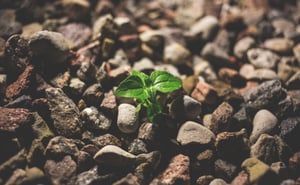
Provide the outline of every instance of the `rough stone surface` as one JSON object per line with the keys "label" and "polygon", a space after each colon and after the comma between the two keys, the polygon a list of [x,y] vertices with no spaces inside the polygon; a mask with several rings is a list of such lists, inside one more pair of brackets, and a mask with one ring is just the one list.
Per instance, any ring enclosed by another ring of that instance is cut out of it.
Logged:
{"label": "rough stone surface", "polygon": [[46,156],[55,159],[60,158],[66,155],[76,156],[77,155],[79,151],[77,146],[73,140],[60,136],[56,136],[50,140],[46,148],[45,153]]}
{"label": "rough stone surface", "polygon": [[200,124],[196,122],[191,121],[187,121],[181,126],[178,132],[177,139],[177,140],[181,145],[185,146],[191,144],[197,144],[202,145],[211,144],[215,139],[215,135],[208,129]]}
{"label": "rough stone surface", "polygon": [[276,65],[279,61],[279,56],[274,53],[270,51],[259,48],[254,48],[249,50],[248,49],[247,55],[248,59],[252,65],[253,64],[256,68],[261,68],[274,69]]}
{"label": "rough stone surface", "polygon": [[234,113],[233,107],[228,103],[226,102],[224,102],[218,106],[212,114],[211,119],[212,124],[211,125],[210,130],[211,130],[216,134],[221,133],[219,132],[227,131],[229,127],[230,121]]}
{"label": "rough stone surface", "polygon": [[202,103],[209,104],[215,104],[218,98],[217,93],[214,87],[204,82],[198,82],[195,88],[192,92],[191,97],[192,97]]}
{"label": "rough stone surface", "polygon": [[48,100],[49,104],[49,108],[51,112],[51,119],[53,120],[53,124],[56,132],[61,135],[67,137],[76,137],[80,135],[81,131],[80,126],[81,122],[78,108],[76,106],[72,100],[68,98],[64,92],[61,89],[57,88],[47,88],[46,91],[46,96]]}
{"label": "rough stone surface", "polygon": [[283,138],[286,143],[295,148],[300,149],[300,144],[296,142],[299,138],[299,133],[298,135],[300,128],[300,117],[291,117],[286,119],[285,119],[281,121],[279,128],[280,126],[280,134],[279,134],[281,138]]}
{"label": "rough stone surface", "polygon": [[106,116],[101,112],[98,111],[97,108],[92,106],[92,107],[85,108],[80,114],[81,120],[83,121],[82,124],[83,126],[92,131],[105,131],[109,129],[112,123],[112,121]]}
{"label": "rough stone surface", "polygon": [[204,40],[208,40],[212,38],[212,37],[216,32],[218,30],[219,26],[218,19],[217,21],[216,17],[209,15],[207,15],[191,26],[189,31],[191,35],[196,36],[200,36],[200,38]]}
{"label": "rough stone surface", "polygon": [[139,123],[138,122],[138,115],[136,109],[136,107],[130,104],[123,103],[118,106],[118,110],[117,123],[118,127],[122,133],[131,133],[135,132],[138,128]]}
{"label": "rough stone surface", "polygon": [[121,140],[115,136],[111,134],[105,134],[100,136],[93,138],[95,139],[92,139],[93,144],[94,144],[100,149],[106,146],[107,145],[112,145],[120,147],[122,146]]}

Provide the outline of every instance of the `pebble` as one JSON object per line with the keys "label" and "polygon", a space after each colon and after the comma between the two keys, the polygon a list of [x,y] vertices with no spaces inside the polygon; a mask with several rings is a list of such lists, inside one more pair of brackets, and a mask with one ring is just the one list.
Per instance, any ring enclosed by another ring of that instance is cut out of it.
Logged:
{"label": "pebble", "polygon": [[157,125],[150,122],[144,122],[144,124],[143,122],[139,128],[138,134],[137,138],[142,140],[146,142],[146,143],[153,144],[156,140],[158,136],[158,129],[159,127]]}
{"label": "pebble", "polygon": [[265,81],[270,80],[279,79],[279,77],[276,73],[275,71],[268,69],[256,69],[256,70],[249,72],[246,79],[248,80],[259,81]]}
{"label": "pebble", "polygon": [[111,174],[112,173],[102,175],[98,173],[98,167],[96,166],[89,170],[78,174],[76,180],[74,184],[77,185],[84,185],[97,184],[101,183],[106,184],[112,184],[115,180],[115,175]]}
{"label": "pebble", "polygon": [[202,109],[202,104],[198,101],[191,97],[187,95],[182,96],[184,97],[180,97],[176,98],[171,104],[170,107],[170,113],[175,119],[179,119],[194,120],[198,117],[200,116]]}
{"label": "pebble", "polygon": [[278,179],[275,173],[272,171],[271,170],[269,166],[258,159],[254,158],[248,158],[242,163],[241,167],[244,168],[249,175],[249,184],[257,184],[261,185],[266,184],[279,184]]}
{"label": "pebble", "polygon": [[277,35],[281,35],[285,36],[289,34],[291,31],[295,30],[295,26],[293,22],[288,20],[289,19],[281,18],[277,18],[275,19],[271,22],[274,29],[274,34]]}
{"label": "pebble", "polygon": [[211,185],[227,185],[226,181],[222,180],[224,179],[217,178],[213,180],[208,184]]}
{"label": "pebble", "polygon": [[237,172],[238,167],[237,166],[226,161],[221,159],[217,159],[214,163],[215,172],[215,176],[222,179],[227,181],[231,181],[233,179]]}
{"label": "pebble", "polygon": [[71,20],[74,21],[81,21],[89,17],[89,13],[91,6],[90,2],[86,0],[64,0],[60,3],[62,3],[64,12],[67,17]]}
{"label": "pebble", "polygon": [[243,170],[242,171],[238,173],[238,174],[233,180],[230,184],[231,185],[248,185],[249,174],[247,173]]}
{"label": "pebble", "polygon": [[154,65],[153,61],[148,58],[143,58],[140,60],[135,62],[132,68],[134,70],[139,71],[143,71],[141,72],[146,71],[152,70],[154,69]]}
{"label": "pebble", "polygon": [[136,132],[138,128],[139,124],[138,119],[138,114],[136,110],[136,107],[130,104],[124,103],[123,103],[118,106],[118,108],[117,125],[120,131],[127,134]]}
{"label": "pebble", "polygon": [[166,169],[153,180],[150,184],[151,185],[158,185],[160,184],[175,185],[177,181],[178,182],[183,185],[189,185],[191,180],[190,173],[189,174],[190,161],[189,157],[182,154],[177,154],[179,155],[174,156],[169,163]]}
{"label": "pebble", "polygon": [[212,180],[213,182],[214,178],[214,177],[210,175],[205,175],[198,177],[196,181],[196,185],[209,185]]}
{"label": "pebble", "polygon": [[194,75],[198,77],[199,76],[201,76],[205,81],[209,83],[215,80],[217,80],[217,75],[211,64],[207,61],[197,56],[194,56],[193,59],[193,63]]}
{"label": "pebble", "polygon": [[271,169],[281,178],[279,179],[288,179],[289,175],[290,176],[289,172],[290,173],[287,166],[284,162],[280,161],[279,162],[275,162],[270,165]]}
{"label": "pebble", "polygon": [[33,34],[39,31],[42,31],[42,26],[41,24],[37,22],[34,22],[23,26],[22,31],[21,37],[25,39],[29,40]]}
{"label": "pebble", "polygon": [[77,146],[74,140],[66,138],[62,136],[56,136],[50,140],[47,146],[45,151],[45,155],[49,158],[56,159],[65,156],[69,155],[74,157],[79,154],[78,153],[79,151]]}
{"label": "pebble", "polygon": [[278,55],[268,50],[267,50],[260,48],[253,48],[247,51],[247,55],[249,62],[255,66],[255,68],[261,68],[274,69],[279,61],[280,59]]}
{"label": "pebble", "polygon": [[78,78],[84,82],[89,83],[94,82],[96,80],[96,76],[97,68],[91,61],[86,61],[82,62],[79,69],[78,68],[76,75],[77,73]]}
{"label": "pebble", "polygon": [[191,94],[191,97],[204,104],[212,105],[215,104],[218,98],[218,96],[215,88],[209,84],[205,82],[201,81],[200,82],[199,81],[194,89]]}
{"label": "pebble", "polygon": [[47,88],[46,91],[46,96],[48,101],[51,119],[53,120],[53,125],[57,134],[67,137],[76,137],[80,135],[81,131],[80,124],[81,126],[80,114],[78,109],[72,100],[68,98],[68,97],[61,89],[57,88]]}
{"label": "pebble", "polygon": [[254,144],[261,134],[268,133],[272,133],[274,130],[278,125],[278,120],[274,114],[273,114],[269,111],[265,109],[260,109],[255,115],[252,123],[253,127],[252,132],[250,136],[250,142]]}
{"label": "pebble", "polygon": [[224,102],[218,106],[214,111],[212,114],[211,119],[210,131],[211,130],[216,134],[217,134],[224,131],[228,131],[229,126],[230,124],[230,120],[232,117],[234,113],[233,107],[228,103],[226,102]]}
{"label": "pebble", "polygon": [[18,78],[16,81],[11,84],[7,86],[5,94],[6,94],[6,99],[7,97],[10,101],[11,100],[24,94],[29,94],[33,87],[32,87],[34,83],[34,75],[35,75],[33,66],[27,66],[23,72]]}
{"label": "pebble", "polygon": [[217,135],[215,143],[216,151],[218,155],[219,156],[223,159],[231,163],[235,164],[239,164],[245,157],[249,155],[250,147],[249,140],[248,142],[247,134],[245,129],[243,129],[237,132],[223,132]]}
{"label": "pebble", "polygon": [[125,185],[123,184],[130,185],[140,185],[138,181],[138,178],[131,173],[128,174],[123,178],[119,180],[118,181],[113,183],[113,185]]}
{"label": "pebble", "polygon": [[246,36],[248,37],[245,37],[236,42],[235,46],[234,47],[234,54],[237,58],[241,59],[246,58],[247,54],[247,51],[255,46],[256,42],[255,41],[252,37]]}
{"label": "pebble", "polygon": [[190,144],[205,145],[211,144],[215,140],[215,136],[213,132],[210,131],[210,130],[198,123],[193,121],[186,121],[180,128],[178,132],[177,139],[177,140],[182,146],[186,146]]}
{"label": "pebble", "polygon": [[80,117],[82,121],[82,126],[92,131],[105,131],[109,130],[112,124],[112,122],[103,112],[99,111],[98,110],[97,108],[92,106],[93,107],[88,107],[83,110],[80,114]]}
{"label": "pebble", "polygon": [[300,149],[300,144],[294,141],[300,139],[299,134],[296,133],[299,133],[300,125],[300,117],[296,116],[297,117],[290,117],[283,120],[281,122],[279,126],[280,130],[279,136],[284,139],[285,142],[290,146],[295,149]]}
{"label": "pebble", "polygon": [[197,174],[212,174],[214,170],[214,164],[215,158],[216,156],[214,151],[210,149],[205,149],[207,150],[201,151],[201,152],[197,154],[196,159],[192,159],[191,165],[191,169]]}
{"label": "pebble", "polygon": [[206,41],[211,39],[217,32],[219,27],[219,23],[216,17],[209,15],[206,16],[202,18],[190,27],[189,34],[190,34],[195,37],[200,36],[201,38],[202,39]]}
{"label": "pebble", "polygon": [[176,65],[180,65],[184,64],[191,63],[192,57],[191,59],[191,54],[189,50],[180,44],[178,43],[173,43],[169,45],[168,45],[164,48],[164,52],[163,59],[165,63],[172,64],[176,66]]}
{"label": "pebble", "polygon": [[115,116],[116,114],[117,116],[117,108],[118,108],[116,100],[116,96],[115,96],[113,91],[111,90],[112,91],[106,92],[104,93],[104,97],[100,105],[100,109],[102,110],[109,115]]}
{"label": "pebble", "polygon": [[120,139],[115,136],[111,134],[108,133],[100,136],[98,136],[96,137],[91,140],[94,145],[95,145],[100,149],[106,146],[107,145],[112,145],[120,147],[122,146],[122,143]]}
{"label": "pebble", "polygon": [[294,45],[294,42],[292,40],[284,38],[271,38],[273,39],[269,39],[264,42],[264,46],[265,48],[277,53],[283,54],[287,54],[291,53]]}
{"label": "pebble", "polygon": [[104,94],[102,86],[98,83],[95,83],[87,88],[84,92],[82,96],[85,102],[88,106],[92,106],[99,107],[99,106],[103,99],[104,98]]}
{"label": "pebble", "polygon": [[242,76],[239,73],[239,72],[230,68],[221,68],[218,73],[219,78],[223,81],[229,84],[234,87],[241,87],[245,86],[246,82],[246,79]]}
{"label": "pebble", "polygon": [[77,96],[75,97],[80,97],[83,93],[86,87],[86,84],[78,78],[72,78],[70,81],[69,87],[72,93],[73,94]]}
{"label": "pebble", "polygon": [[134,155],[124,150],[119,147],[112,145],[107,145],[101,149],[95,154],[93,158],[99,165],[103,165],[109,167],[118,169],[121,168],[128,167],[132,166],[135,162],[137,157]]}
{"label": "pebble", "polygon": [[144,153],[148,153],[147,145],[146,144],[143,140],[139,139],[135,139],[129,144],[128,148],[128,152],[133,154],[136,155]]}
{"label": "pebble", "polygon": [[230,66],[230,58],[228,54],[219,46],[217,44],[213,43],[210,42],[205,45],[200,54],[205,60],[209,61],[212,66],[215,67],[226,67]]}
{"label": "pebble", "polygon": [[46,175],[49,176],[53,184],[67,185],[68,184],[74,184],[75,179],[76,171],[77,166],[75,161],[72,160],[71,156],[68,155],[63,158],[63,159],[59,161],[51,160],[46,160],[44,168],[45,172]]}
{"label": "pebble", "polygon": [[21,33],[22,31],[22,25],[21,23],[16,21],[16,18],[15,11],[11,9],[12,10],[6,9],[4,9],[0,11],[0,31],[0,37],[8,38],[9,37],[15,34]]}
{"label": "pebble", "polygon": [[251,154],[250,152],[251,157],[254,157],[269,165],[270,165],[275,162],[280,161],[284,161],[284,162],[288,161],[288,156],[290,155],[290,151],[288,147],[279,136],[271,136],[267,134],[261,134],[256,143],[251,146]]}
{"label": "pebble", "polygon": [[[109,64],[114,67],[118,67],[126,65],[129,65],[129,62],[126,54],[124,50],[122,49],[118,49],[120,50],[117,50],[113,58],[110,58],[108,61]],[[134,65],[137,63],[135,62],[133,65]],[[138,68],[137,70],[139,71]]]}
{"label": "pebble", "polygon": [[51,66],[55,64],[60,64],[64,63],[69,56],[69,46],[66,40],[62,34],[57,32],[47,31],[39,31],[32,35],[32,36],[29,42],[29,45],[32,51],[34,56],[38,58],[40,60],[45,60],[45,62]]}
{"label": "pebble", "polygon": [[132,24],[132,21],[127,17],[116,17],[114,20],[114,21],[118,27],[120,29],[118,30],[120,35],[124,35],[131,34],[136,32],[136,28],[134,27],[137,25]]}

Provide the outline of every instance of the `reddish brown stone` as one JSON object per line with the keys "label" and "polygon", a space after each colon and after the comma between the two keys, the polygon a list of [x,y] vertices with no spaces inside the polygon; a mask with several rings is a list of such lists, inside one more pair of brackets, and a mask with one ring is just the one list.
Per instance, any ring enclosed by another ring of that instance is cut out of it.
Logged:
{"label": "reddish brown stone", "polygon": [[219,71],[218,76],[219,74],[220,79],[233,86],[240,87],[244,86],[246,82],[246,79],[241,76],[236,70],[228,68],[221,68]]}
{"label": "reddish brown stone", "polygon": [[18,79],[7,87],[6,92],[6,97],[10,100],[19,96],[23,94],[28,92],[34,83],[33,84],[34,74],[34,70],[33,66],[27,66],[23,72],[18,78]]}
{"label": "reddish brown stone", "polygon": [[183,185],[189,185],[191,184],[190,173],[189,175],[190,162],[189,157],[181,154],[178,155],[172,158],[168,166],[165,171],[156,178],[151,182],[151,185],[162,184],[171,185],[176,184],[179,182]]}
{"label": "reddish brown stone", "polygon": [[104,97],[100,105],[100,108],[105,111],[113,115],[115,115],[117,110],[117,105],[116,98],[113,92],[114,91],[110,91],[106,93],[104,93]]}
{"label": "reddish brown stone", "polygon": [[249,176],[245,171],[241,171],[238,175],[239,176],[236,176],[233,180],[230,185],[247,185],[249,184],[248,180]]}
{"label": "reddish brown stone", "polygon": [[191,95],[193,98],[201,102],[202,103],[211,104],[215,104],[217,100],[217,93],[215,89],[210,85],[202,81],[199,81],[196,86]]}
{"label": "reddish brown stone", "polygon": [[21,108],[4,108],[0,107],[0,131],[10,132],[14,132],[19,128],[33,123],[34,121],[34,119],[32,115],[29,111],[29,110]]}
{"label": "reddish brown stone", "polygon": [[229,127],[230,120],[234,113],[234,110],[232,106],[226,102],[224,102],[218,106],[212,114],[211,120],[212,124],[211,130],[216,134],[225,131],[227,131]]}

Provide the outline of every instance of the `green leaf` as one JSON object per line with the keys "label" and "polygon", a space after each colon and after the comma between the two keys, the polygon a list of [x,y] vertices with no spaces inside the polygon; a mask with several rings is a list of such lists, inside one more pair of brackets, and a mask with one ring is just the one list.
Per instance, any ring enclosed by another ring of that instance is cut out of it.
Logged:
{"label": "green leaf", "polygon": [[149,98],[149,96],[144,86],[144,83],[140,77],[138,76],[131,75],[121,82],[115,91],[115,95],[117,96],[130,98],[143,99],[141,100]]}
{"label": "green leaf", "polygon": [[178,89],[181,87],[181,80],[178,78],[167,72],[163,71],[156,71],[151,74],[150,78],[152,82],[152,86],[158,91],[164,93],[168,93]]}
{"label": "green leaf", "polygon": [[144,87],[149,87],[151,85],[151,81],[149,76],[142,72],[136,71],[132,71],[131,75],[133,76],[137,76],[142,80]]}

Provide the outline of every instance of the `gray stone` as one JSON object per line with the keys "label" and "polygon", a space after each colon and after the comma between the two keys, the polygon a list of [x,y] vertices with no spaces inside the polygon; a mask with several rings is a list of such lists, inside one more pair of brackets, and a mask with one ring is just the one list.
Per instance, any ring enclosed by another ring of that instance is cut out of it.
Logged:
{"label": "gray stone", "polygon": [[197,56],[194,56],[193,59],[193,63],[194,75],[198,77],[199,76],[203,77],[205,80],[205,81],[209,83],[215,80],[217,80],[217,75],[212,67],[209,62]]}
{"label": "gray stone", "polygon": [[122,146],[122,143],[120,139],[115,136],[111,134],[107,133],[107,134],[102,135],[94,138],[91,140],[93,144],[94,144],[100,149],[106,146],[107,145],[112,145],[120,147]]}
{"label": "gray stone", "polygon": [[227,181],[231,181],[233,179],[237,172],[238,167],[237,166],[226,161],[221,159],[217,159],[214,164],[215,170],[215,175],[218,177],[223,179]]}
{"label": "gray stone", "polygon": [[134,155],[124,150],[119,147],[112,145],[107,145],[101,149],[94,155],[94,159],[99,165],[103,165],[109,167],[115,168],[117,169],[121,168],[128,167],[132,166],[135,162],[137,157]]}
{"label": "gray stone", "polygon": [[286,143],[293,148],[299,148],[300,146],[300,145],[298,142],[294,142],[300,139],[300,135],[298,134],[300,130],[300,117],[296,116],[294,117],[290,117],[282,120],[279,127],[280,127],[280,132],[279,134],[281,138],[283,138]]}
{"label": "gray stone", "polygon": [[154,65],[153,61],[148,58],[143,58],[140,60],[135,62],[133,65],[132,69],[137,71],[141,71],[152,70],[154,69]]}
{"label": "gray stone", "polygon": [[249,62],[255,66],[257,68],[261,68],[274,69],[279,61],[280,59],[278,55],[268,50],[263,49],[259,48],[255,48],[248,50],[247,55]]}
{"label": "gray stone", "polygon": [[57,159],[67,155],[70,155],[74,157],[78,154],[79,151],[77,146],[74,140],[66,138],[62,136],[56,136],[50,140],[46,148],[45,153],[45,154],[48,158]]}
{"label": "gray stone", "polygon": [[187,95],[182,96],[184,97],[179,97],[177,98],[171,103],[170,108],[170,114],[176,119],[180,119],[193,120],[200,116],[202,109],[202,104],[198,101],[191,97]]}
{"label": "gray stone", "polygon": [[261,134],[268,133],[272,133],[278,124],[278,120],[274,114],[273,114],[269,111],[265,109],[262,109],[256,113],[253,119],[253,127],[252,132],[250,136],[250,142],[254,144]]}
{"label": "gray stone", "polygon": [[255,45],[255,40],[251,37],[247,36],[249,37],[245,37],[241,39],[235,44],[234,49],[234,55],[239,58],[241,59],[242,58],[246,57],[247,51]]}
{"label": "gray stone", "polygon": [[60,64],[66,61],[66,60],[69,56],[69,47],[67,42],[63,35],[61,33],[48,31],[41,31],[37,32],[33,35],[32,36],[29,42],[29,45],[32,51],[34,56],[38,57],[41,60],[46,60],[44,61],[50,64]]}
{"label": "gray stone", "polygon": [[202,18],[194,24],[191,26],[189,31],[191,35],[195,36],[199,36],[204,40],[208,40],[212,38],[212,37],[217,31],[219,27],[219,24],[218,19],[214,16],[208,15]]}
{"label": "gray stone", "polygon": [[70,81],[69,87],[72,93],[78,96],[82,95],[82,94],[84,91],[86,87],[86,84],[78,78],[72,78]]}
{"label": "gray stone", "polygon": [[212,132],[208,129],[200,124],[196,122],[191,121],[187,121],[181,126],[178,132],[177,139],[177,140],[181,145],[185,146],[191,144],[205,145],[210,144],[215,141],[215,136],[213,132]]}
{"label": "gray stone", "polygon": [[230,58],[228,54],[220,47],[217,44],[213,43],[207,43],[202,50],[200,55],[205,59],[209,61],[212,66],[217,67],[226,67],[230,65]]}
{"label": "gray stone", "polygon": [[129,62],[126,54],[124,50],[120,49],[118,50],[117,50],[113,58],[110,58],[108,61],[108,63],[115,67],[121,67],[119,66],[129,65]]}
{"label": "gray stone", "polygon": [[165,63],[167,63],[175,65],[179,65],[184,64],[191,63],[191,59],[192,60],[190,51],[182,45],[174,42],[174,43],[167,45],[164,49],[164,54],[163,59]]}
{"label": "gray stone", "polygon": [[294,30],[295,30],[295,26],[293,22],[287,19],[279,17],[280,18],[277,18],[272,21],[272,25],[274,28],[275,29],[274,32],[275,35],[282,35],[286,36],[291,32]]}
{"label": "gray stone", "polygon": [[77,175],[77,176],[76,180],[74,184],[77,185],[84,185],[101,184],[111,184],[115,181],[114,179],[116,178],[114,174],[108,173],[110,174],[100,175],[98,173],[98,167],[96,166],[91,169],[87,171],[81,173]]}
{"label": "gray stone", "polygon": [[47,88],[46,91],[46,95],[49,105],[51,119],[53,120],[53,124],[56,132],[60,135],[67,137],[76,137],[80,135],[81,131],[80,126],[81,122],[78,108],[77,107],[74,102],[70,99],[68,97],[61,89],[57,88]]}
{"label": "gray stone", "polygon": [[138,112],[136,111],[136,107],[130,104],[123,103],[118,106],[118,108],[117,125],[120,131],[124,133],[133,133],[137,130],[139,125],[138,118]]}
{"label": "gray stone", "polygon": [[254,157],[260,160],[269,165],[270,165],[275,162],[279,161],[283,161],[287,162],[288,160],[288,156],[290,156],[290,151],[288,147],[279,136],[271,136],[267,134],[262,134],[258,139],[255,144],[254,143],[251,147],[251,157]]}
{"label": "gray stone", "polygon": [[95,107],[92,106],[92,107],[85,108],[80,114],[81,120],[83,121],[82,125],[88,129],[92,131],[106,131],[111,127],[112,121],[111,119],[110,119],[104,114]]}
{"label": "gray stone", "polygon": [[144,153],[148,153],[147,146],[145,142],[143,140],[139,139],[135,139],[129,144],[128,148],[128,152],[133,154],[136,155]]}
{"label": "gray stone", "polygon": [[85,102],[88,106],[93,105],[91,106],[99,107],[99,106],[102,101],[104,97],[104,94],[102,86],[98,83],[95,83],[87,88],[84,92],[82,96]]}
{"label": "gray stone", "polygon": [[291,53],[294,45],[294,42],[292,40],[284,38],[271,38],[273,39],[269,39],[264,42],[264,46],[265,48],[275,52],[278,53],[283,54],[287,54]]}
{"label": "gray stone", "polygon": [[81,63],[80,67],[77,71],[77,73],[76,73],[79,79],[85,82],[89,83],[95,81],[96,77],[96,75],[97,67],[90,61],[85,61]]}

